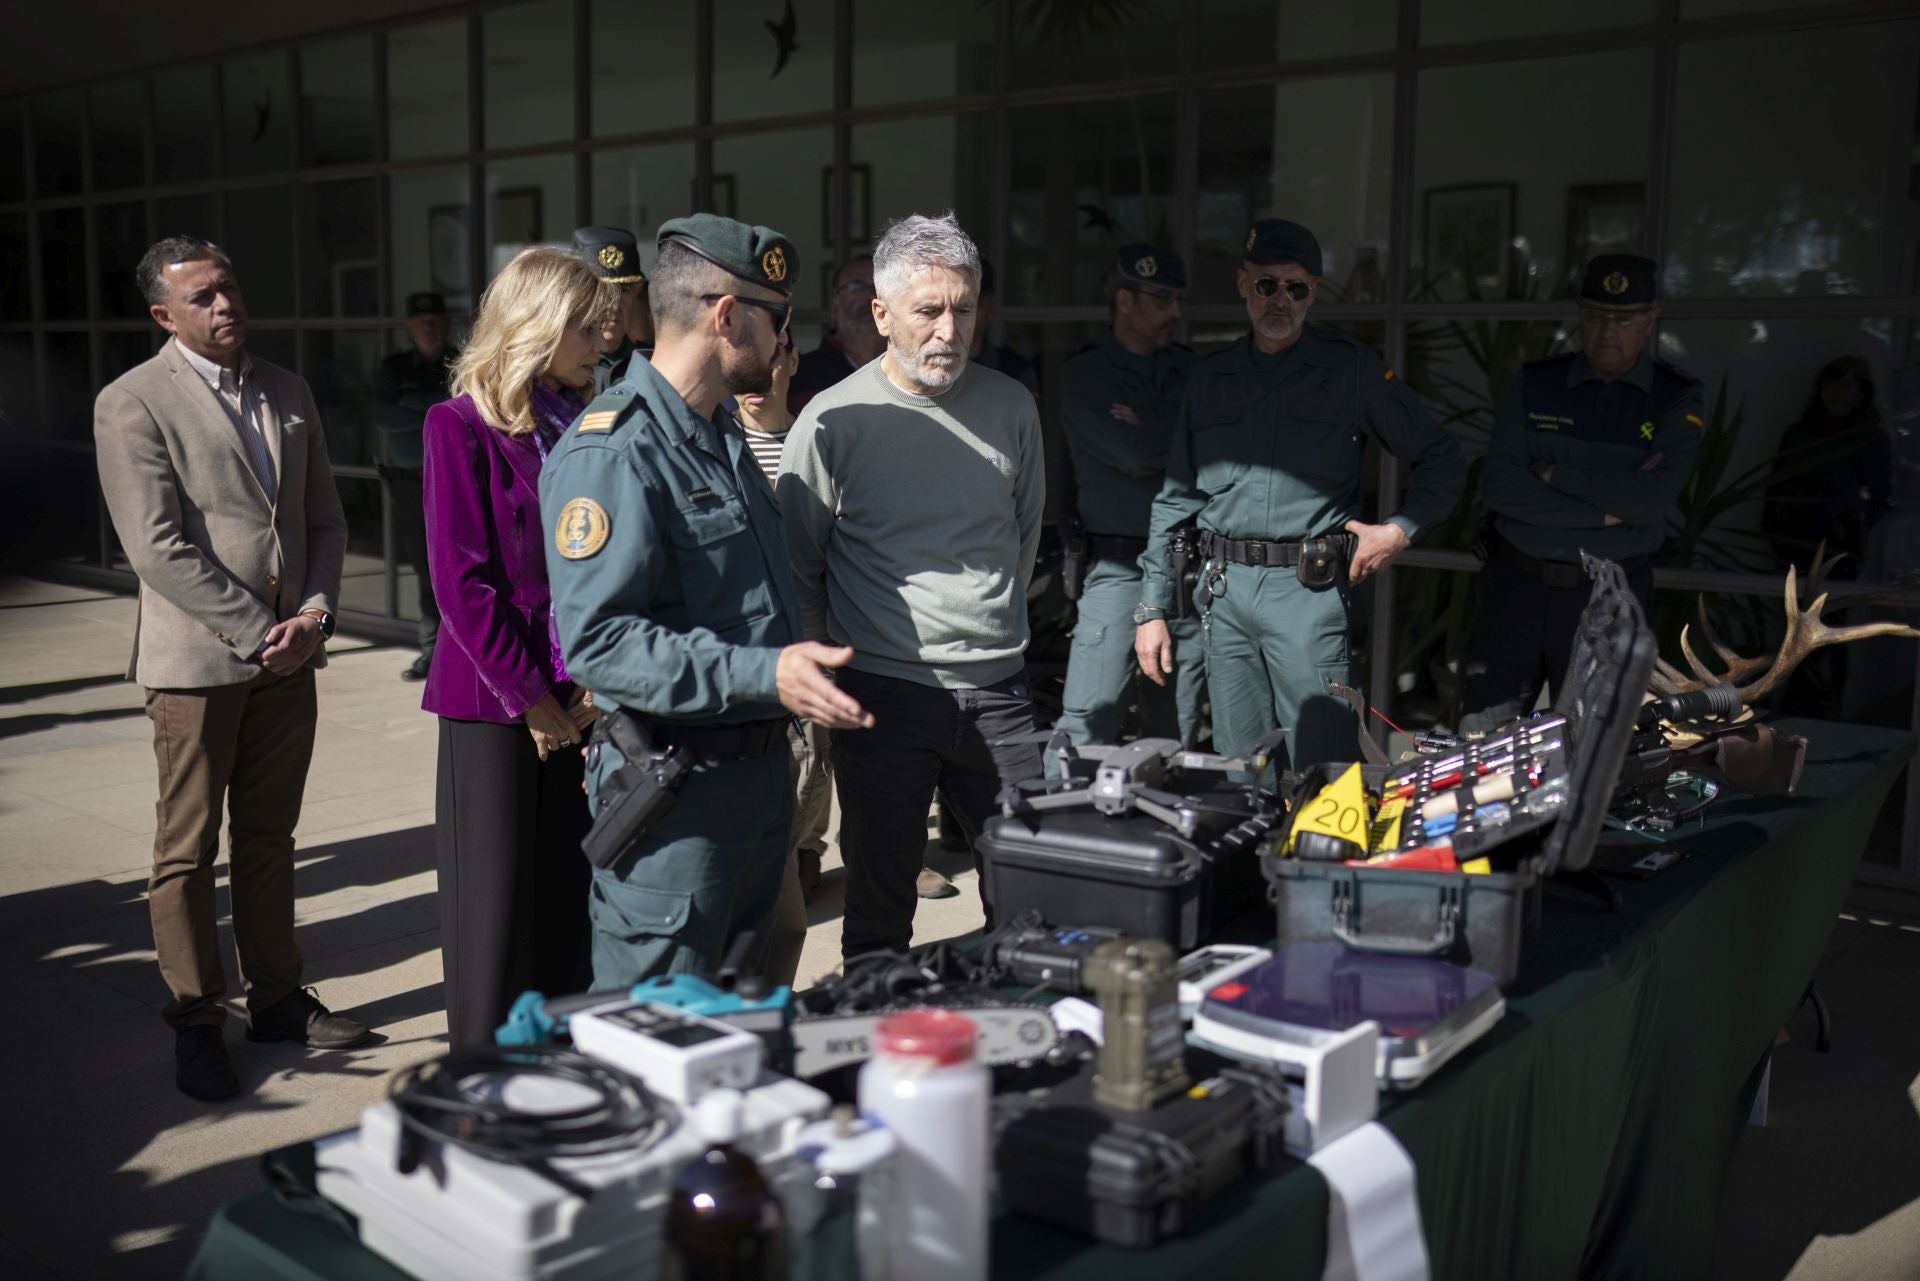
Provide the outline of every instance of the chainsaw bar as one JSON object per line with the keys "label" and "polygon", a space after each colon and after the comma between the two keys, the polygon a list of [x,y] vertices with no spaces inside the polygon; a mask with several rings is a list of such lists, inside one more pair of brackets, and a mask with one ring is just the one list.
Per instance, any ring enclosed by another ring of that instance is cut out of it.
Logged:
{"label": "chainsaw bar", "polygon": [[1054,1048],[1060,1036],[1047,1008],[1024,1003],[980,998],[971,994],[959,994],[947,1001],[938,996],[854,1014],[797,1015],[789,1028],[793,1050],[793,1075],[804,1080],[869,1059],[877,1048],[877,1024],[888,1015],[912,1009],[941,1009],[964,1015],[974,1021],[977,1031],[976,1060],[990,1066],[1013,1064],[1039,1058]]}

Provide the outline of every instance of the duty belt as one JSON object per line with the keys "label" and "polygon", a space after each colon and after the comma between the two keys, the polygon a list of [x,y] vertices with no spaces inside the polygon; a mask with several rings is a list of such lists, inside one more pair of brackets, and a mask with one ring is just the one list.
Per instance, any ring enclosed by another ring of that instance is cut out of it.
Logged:
{"label": "duty belt", "polygon": [[1267,566],[1293,567],[1297,565],[1306,544],[1302,542],[1277,542],[1254,539],[1228,539],[1204,529],[1199,532],[1202,557],[1210,560],[1218,556],[1230,562],[1254,567]]}
{"label": "duty belt", "polygon": [[679,748],[700,761],[719,762],[758,758],[765,755],[777,743],[785,743],[789,717],[723,725],[691,725],[649,720],[645,724],[659,749]]}
{"label": "duty belt", "polygon": [[1096,534],[1088,534],[1086,538],[1090,559],[1094,561],[1109,560],[1134,562],[1146,551],[1147,538]]}
{"label": "duty belt", "polygon": [[[1577,563],[1537,559],[1522,551],[1503,535],[1496,535],[1495,555],[1511,567],[1551,588],[1589,588],[1590,581],[1583,567]],[[1635,573],[1650,565],[1650,555],[1643,554],[1616,562],[1624,573]]]}

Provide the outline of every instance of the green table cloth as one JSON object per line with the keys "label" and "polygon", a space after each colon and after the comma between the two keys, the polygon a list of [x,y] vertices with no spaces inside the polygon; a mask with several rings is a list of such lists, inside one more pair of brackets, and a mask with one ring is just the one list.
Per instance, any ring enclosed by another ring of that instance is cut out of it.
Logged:
{"label": "green table cloth", "polygon": [[[1707,1275],[1724,1172],[1761,1064],[1777,1031],[1803,998],[1880,807],[1914,748],[1908,733],[1829,723],[1782,720],[1778,728],[1811,740],[1799,795],[1789,798],[1724,797],[1701,824],[1675,836],[1689,857],[1650,881],[1613,881],[1623,903],[1611,913],[1590,897],[1549,885],[1541,928],[1527,940],[1502,1023],[1413,1094],[1383,1098],[1380,1119],[1413,1157],[1433,1274],[1440,1281],[1554,1278],[1696,1278]],[[1129,1277],[1319,1278],[1326,1242],[1327,1185],[1310,1165],[1290,1160],[1214,1201],[1190,1233],[1149,1251],[1118,1250],[1027,1219],[996,1219],[991,1276],[1114,1281]],[[398,1279],[404,1275],[361,1247],[340,1225],[263,1190],[218,1212],[188,1274],[190,1281]],[[310,1148],[270,1153],[271,1163],[311,1180]]]}

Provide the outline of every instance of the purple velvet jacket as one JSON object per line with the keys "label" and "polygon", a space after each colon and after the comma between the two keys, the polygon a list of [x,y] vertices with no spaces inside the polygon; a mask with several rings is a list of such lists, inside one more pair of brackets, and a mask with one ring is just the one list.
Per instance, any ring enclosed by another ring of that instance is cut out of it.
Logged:
{"label": "purple velvet jacket", "polygon": [[423,709],[448,718],[506,723],[516,721],[549,690],[565,705],[574,693],[550,625],[551,597],[544,552],[547,529],[539,508],[538,484],[543,458],[533,435],[511,436],[482,422],[470,397],[462,396],[431,407],[423,425],[424,500],[429,568],[442,622],[423,697]]}

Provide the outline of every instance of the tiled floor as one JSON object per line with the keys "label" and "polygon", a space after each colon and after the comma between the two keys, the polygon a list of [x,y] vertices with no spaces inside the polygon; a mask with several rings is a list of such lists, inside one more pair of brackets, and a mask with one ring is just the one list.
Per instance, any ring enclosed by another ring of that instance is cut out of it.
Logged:
{"label": "tiled floor", "polygon": [[[97,591],[16,580],[0,585],[0,1024],[11,1030],[0,1058],[0,1277],[104,1281],[176,1277],[214,1207],[258,1185],[254,1158],[265,1149],[345,1127],[397,1069],[439,1052],[443,1040],[432,852],[433,719],[418,710],[419,687],[397,680],[413,653],[337,640],[320,683],[321,729],[299,833],[300,935],[310,975],[330,1004],[379,1026],[385,1043],[332,1056],[244,1042],[233,1019],[228,1034],[245,1088],[239,1099],[211,1107],[186,1100],[171,1087],[170,1039],[155,1012],[165,995],[153,961],[144,900],[155,769],[139,689],[123,681],[134,604]],[[1744,1135],[1723,1207],[1718,1281],[1916,1281],[1920,1269],[1920,924],[1864,914],[1838,925],[1820,981],[1835,1016],[1835,1053],[1814,1055],[1808,1016],[1776,1056],[1770,1125]],[[964,857],[936,855],[967,892],[920,908],[919,940],[972,930],[980,919]],[[814,904],[802,980],[827,972],[837,960],[840,874],[831,855],[826,890]]]}

